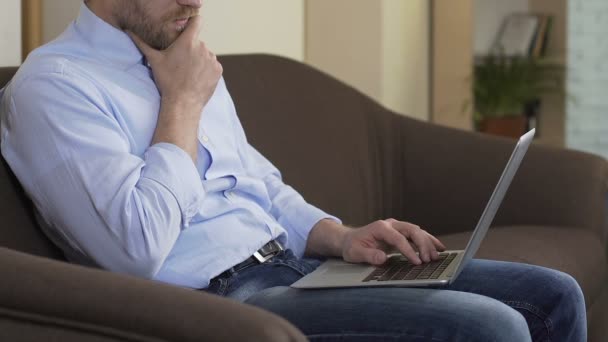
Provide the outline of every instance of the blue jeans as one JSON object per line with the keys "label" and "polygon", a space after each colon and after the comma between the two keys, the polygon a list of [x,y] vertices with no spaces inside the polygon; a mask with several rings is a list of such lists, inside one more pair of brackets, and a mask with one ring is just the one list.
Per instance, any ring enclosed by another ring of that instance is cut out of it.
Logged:
{"label": "blue jeans", "polygon": [[454,284],[440,289],[420,288],[361,288],[305,290],[293,289],[288,286],[316,268],[321,262],[315,259],[297,259],[289,249],[274,257],[271,261],[236,272],[232,270],[213,280],[205,291],[230,298],[269,310],[285,318],[305,333],[311,341],[517,341],[555,341],[586,342],[586,311],[582,292],[576,281],[565,273],[537,266],[523,264],[475,259],[468,264]]}

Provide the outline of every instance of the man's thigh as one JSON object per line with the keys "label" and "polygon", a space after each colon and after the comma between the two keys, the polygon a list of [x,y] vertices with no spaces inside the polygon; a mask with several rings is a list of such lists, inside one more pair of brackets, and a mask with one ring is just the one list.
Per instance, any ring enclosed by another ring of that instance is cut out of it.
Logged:
{"label": "man's thigh", "polygon": [[299,290],[288,287],[273,287],[260,292],[247,299],[246,303],[254,305],[276,313],[287,319],[302,330],[311,340],[336,341],[345,339],[351,341],[528,341],[530,337],[527,325],[522,315],[503,303],[488,297],[470,293],[446,290],[404,288],[361,288],[339,289]]}

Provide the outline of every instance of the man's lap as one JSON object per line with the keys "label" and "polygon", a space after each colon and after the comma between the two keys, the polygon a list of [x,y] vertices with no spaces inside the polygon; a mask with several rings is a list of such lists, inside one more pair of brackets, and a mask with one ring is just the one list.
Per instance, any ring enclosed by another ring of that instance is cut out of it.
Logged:
{"label": "man's lap", "polygon": [[[487,260],[471,260],[454,284],[441,289],[421,288],[367,288],[299,290],[288,286],[318,266],[319,261],[311,259],[297,260],[289,251],[270,263],[249,268],[226,279],[212,283],[210,291],[272,311],[291,321],[312,339],[337,339],[346,337],[350,340],[364,339],[383,340],[457,340],[457,336],[465,340],[528,340],[530,334],[536,339],[547,335],[564,333],[556,331],[555,320],[576,319],[567,315],[554,315],[555,306],[562,299],[557,297],[569,292],[581,298],[580,289],[572,278],[560,272],[536,266]],[[564,309],[581,314],[580,306]],[[579,299],[563,302],[575,306]],[[525,331],[529,325],[530,332]]]}
{"label": "man's lap", "polygon": [[[367,340],[450,341],[503,341],[499,339],[511,336],[510,341],[529,341],[529,335],[524,318],[510,307],[492,298],[470,293],[416,288],[360,288],[313,290],[299,290],[284,286],[266,289],[250,298],[245,302],[273,312],[287,319],[297,326],[309,337],[342,337],[347,336],[351,339],[357,337]],[[502,326],[495,324],[500,321],[504,322]]]}

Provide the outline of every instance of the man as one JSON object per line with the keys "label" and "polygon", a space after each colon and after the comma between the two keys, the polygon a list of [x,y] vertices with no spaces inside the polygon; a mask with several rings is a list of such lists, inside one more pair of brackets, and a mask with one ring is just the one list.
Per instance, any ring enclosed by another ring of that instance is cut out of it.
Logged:
{"label": "man", "polygon": [[[33,200],[44,229],[71,261],[214,293],[268,309],[290,320],[312,339],[343,340],[530,341],[585,341],[586,325],[584,301],[578,284],[569,275],[539,267],[501,262],[473,260],[453,285],[443,290],[394,288],[346,289],[304,291],[287,287],[320,264],[314,257],[337,256],[354,263],[383,264],[388,249],[395,248],[416,264],[434,260],[445,247],[440,241],[416,225],[389,218],[355,229],[343,226],[340,221],[309,204],[293,189],[283,183],[278,170],[248,143],[222,77],[222,66],[199,38],[201,0],[88,0],[82,5],[79,17],[58,39],[32,53],[2,95],[2,153]],[[260,263],[252,255],[266,255],[270,260]]]}

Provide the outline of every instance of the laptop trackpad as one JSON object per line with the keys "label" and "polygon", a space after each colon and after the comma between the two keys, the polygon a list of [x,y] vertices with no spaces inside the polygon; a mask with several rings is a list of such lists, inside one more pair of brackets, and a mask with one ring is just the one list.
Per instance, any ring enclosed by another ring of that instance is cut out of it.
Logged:
{"label": "laptop trackpad", "polygon": [[369,268],[369,265],[351,264],[336,264],[330,266],[332,267],[328,267],[323,273],[329,273],[337,275],[346,274],[357,274]]}

